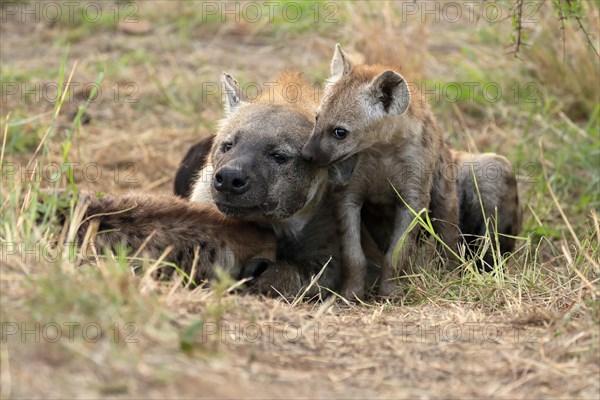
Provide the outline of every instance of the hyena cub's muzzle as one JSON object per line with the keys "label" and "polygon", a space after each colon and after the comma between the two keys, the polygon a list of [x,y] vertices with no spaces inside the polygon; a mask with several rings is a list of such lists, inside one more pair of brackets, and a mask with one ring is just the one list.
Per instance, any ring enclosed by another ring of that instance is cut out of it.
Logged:
{"label": "hyena cub's muzzle", "polygon": [[329,152],[325,148],[327,147],[323,145],[322,140],[318,135],[312,135],[306,144],[303,146],[301,154],[302,158],[306,161],[314,164],[319,167],[324,167],[332,163],[333,161]]}

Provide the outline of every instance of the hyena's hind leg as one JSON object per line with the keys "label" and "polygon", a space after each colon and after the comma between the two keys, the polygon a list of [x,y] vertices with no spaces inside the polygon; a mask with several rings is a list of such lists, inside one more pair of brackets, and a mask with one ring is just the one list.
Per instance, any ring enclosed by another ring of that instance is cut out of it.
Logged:
{"label": "hyena's hind leg", "polygon": [[431,199],[429,209],[434,231],[440,238],[442,242],[436,240],[436,247],[446,262],[447,269],[453,269],[458,265],[459,260],[456,256],[459,254],[458,249],[458,245],[460,233],[459,226],[459,221],[458,200],[456,194],[456,175],[455,168],[449,163],[438,163],[434,177],[431,192]]}
{"label": "hyena's hind leg", "polygon": [[[455,152],[454,157],[458,162],[457,190],[459,202],[459,225],[464,240],[472,256],[476,257],[477,263],[481,270],[489,271],[494,268],[496,255],[493,253],[499,244],[499,253],[504,254],[513,250],[515,245],[515,240],[512,236],[518,236],[522,226],[522,212],[519,201],[517,181],[509,162],[506,158],[493,153],[475,154],[475,155],[462,152]],[[483,244],[487,240],[491,240],[490,248],[481,256]]]}
{"label": "hyena's hind leg", "polygon": [[[392,296],[403,293],[397,281],[399,276],[406,272],[416,248],[418,235],[420,230],[416,227],[408,231],[414,216],[410,210],[403,205],[397,207],[395,218],[394,228],[388,249],[385,256],[381,271],[381,279],[379,289],[379,295],[383,297]],[[422,207],[418,208],[415,203],[413,209],[422,209]],[[401,246],[398,250],[395,248]]]}

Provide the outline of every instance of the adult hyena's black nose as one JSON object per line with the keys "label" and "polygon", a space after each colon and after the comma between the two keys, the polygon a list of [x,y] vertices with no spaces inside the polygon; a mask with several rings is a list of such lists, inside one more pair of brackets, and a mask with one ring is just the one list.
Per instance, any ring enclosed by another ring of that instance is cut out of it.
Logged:
{"label": "adult hyena's black nose", "polygon": [[225,166],[216,171],[213,181],[213,186],[217,191],[231,194],[240,195],[246,192],[250,187],[250,178],[240,167],[234,166]]}

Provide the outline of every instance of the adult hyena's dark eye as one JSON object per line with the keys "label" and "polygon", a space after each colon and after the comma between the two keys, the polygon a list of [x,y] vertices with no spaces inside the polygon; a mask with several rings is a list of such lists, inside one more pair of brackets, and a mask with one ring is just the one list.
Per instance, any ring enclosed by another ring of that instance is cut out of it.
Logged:
{"label": "adult hyena's dark eye", "polygon": [[337,139],[343,139],[347,137],[348,132],[345,128],[337,127],[333,130],[333,136]]}
{"label": "adult hyena's dark eye", "polygon": [[272,152],[271,156],[278,164],[282,164],[287,162],[289,157],[284,154],[276,152]]}
{"label": "adult hyena's dark eye", "polygon": [[228,142],[224,143],[223,142],[222,149],[223,153],[225,153],[229,151],[233,146],[232,143]]}

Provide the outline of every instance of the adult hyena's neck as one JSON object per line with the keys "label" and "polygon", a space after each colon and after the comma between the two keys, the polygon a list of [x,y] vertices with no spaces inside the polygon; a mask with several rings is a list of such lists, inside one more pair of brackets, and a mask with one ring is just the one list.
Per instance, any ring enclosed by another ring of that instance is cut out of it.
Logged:
{"label": "adult hyena's neck", "polygon": [[212,197],[211,192],[212,178],[214,169],[212,164],[208,163],[204,168],[202,168],[199,172],[196,178],[193,188],[192,193],[189,198],[189,201],[204,204],[214,204],[214,201]]}

